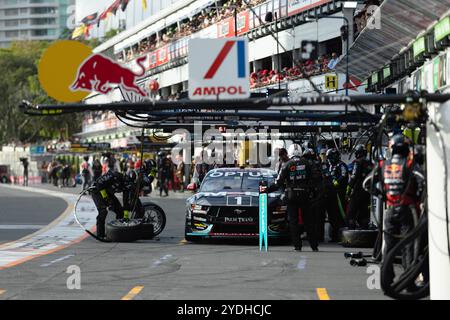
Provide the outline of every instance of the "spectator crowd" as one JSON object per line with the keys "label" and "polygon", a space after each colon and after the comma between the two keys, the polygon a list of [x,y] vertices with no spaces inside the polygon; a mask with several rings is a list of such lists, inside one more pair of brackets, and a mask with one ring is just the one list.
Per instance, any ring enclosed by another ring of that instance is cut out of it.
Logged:
{"label": "spectator crowd", "polygon": [[250,78],[250,84],[252,88],[261,87],[287,80],[288,81],[311,77],[312,76],[334,71],[339,58],[336,53],[332,53],[331,56],[327,55],[322,55],[316,60],[309,59],[305,60],[298,60],[291,68],[285,67],[279,71],[275,70],[261,69],[251,73]]}

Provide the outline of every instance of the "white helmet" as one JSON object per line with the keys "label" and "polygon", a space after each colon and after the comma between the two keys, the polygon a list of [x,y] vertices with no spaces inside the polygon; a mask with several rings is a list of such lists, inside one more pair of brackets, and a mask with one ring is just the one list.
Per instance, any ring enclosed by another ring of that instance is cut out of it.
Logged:
{"label": "white helmet", "polygon": [[288,154],[290,158],[294,157],[295,156],[301,157],[302,155],[302,149],[300,145],[298,144],[293,144],[289,146],[288,150]]}

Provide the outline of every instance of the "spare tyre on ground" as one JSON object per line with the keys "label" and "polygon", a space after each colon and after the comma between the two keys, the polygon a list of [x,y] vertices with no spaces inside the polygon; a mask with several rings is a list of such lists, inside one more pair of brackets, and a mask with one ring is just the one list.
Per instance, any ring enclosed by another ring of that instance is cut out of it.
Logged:
{"label": "spare tyre on ground", "polygon": [[118,219],[110,221],[106,225],[106,237],[108,241],[115,242],[132,242],[138,240],[142,237],[143,231],[143,226],[140,219]]}
{"label": "spare tyre on ground", "polygon": [[360,229],[353,229],[343,228],[341,231],[341,243],[344,247],[363,248],[373,248],[375,244],[378,234],[378,230],[370,229],[366,230]]}

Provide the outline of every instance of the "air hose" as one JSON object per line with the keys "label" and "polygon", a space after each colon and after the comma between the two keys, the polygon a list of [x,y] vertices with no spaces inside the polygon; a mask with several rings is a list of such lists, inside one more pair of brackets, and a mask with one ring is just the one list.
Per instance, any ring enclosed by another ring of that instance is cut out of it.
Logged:
{"label": "air hose", "polygon": [[[427,215],[423,214],[414,230],[396,244],[392,249],[388,251],[384,257],[381,270],[381,286],[384,293],[388,296],[397,299],[407,300],[414,299],[420,299],[429,295],[429,285],[427,268],[428,266],[428,245],[417,246],[417,242],[427,231]],[[414,260],[397,279],[394,279],[393,269],[397,255],[408,246],[414,246],[416,250]],[[424,285],[420,287],[415,285],[415,281],[421,274],[424,278]]]}

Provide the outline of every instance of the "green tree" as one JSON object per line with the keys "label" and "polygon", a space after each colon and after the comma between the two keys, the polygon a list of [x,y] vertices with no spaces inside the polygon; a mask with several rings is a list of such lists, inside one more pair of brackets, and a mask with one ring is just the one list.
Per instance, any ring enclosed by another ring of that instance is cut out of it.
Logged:
{"label": "green tree", "polygon": [[81,131],[82,115],[67,115],[55,117],[33,117],[25,115],[18,107],[22,100],[27,100],[35,104],[40,104],[55,103],[55,101],[46,95],[39,83],[37,73],[37,67],[42,54],[49,44],[48,42],[40,42],[36,41],[30,42],[21,41],[13,44],[9,49],[0,49],[0,83],[0,112],[2,116],[0,118],[0,144],[4,144],[10,142],[23,142],[25,143],[57,138],[68,139],[72,134]]}

